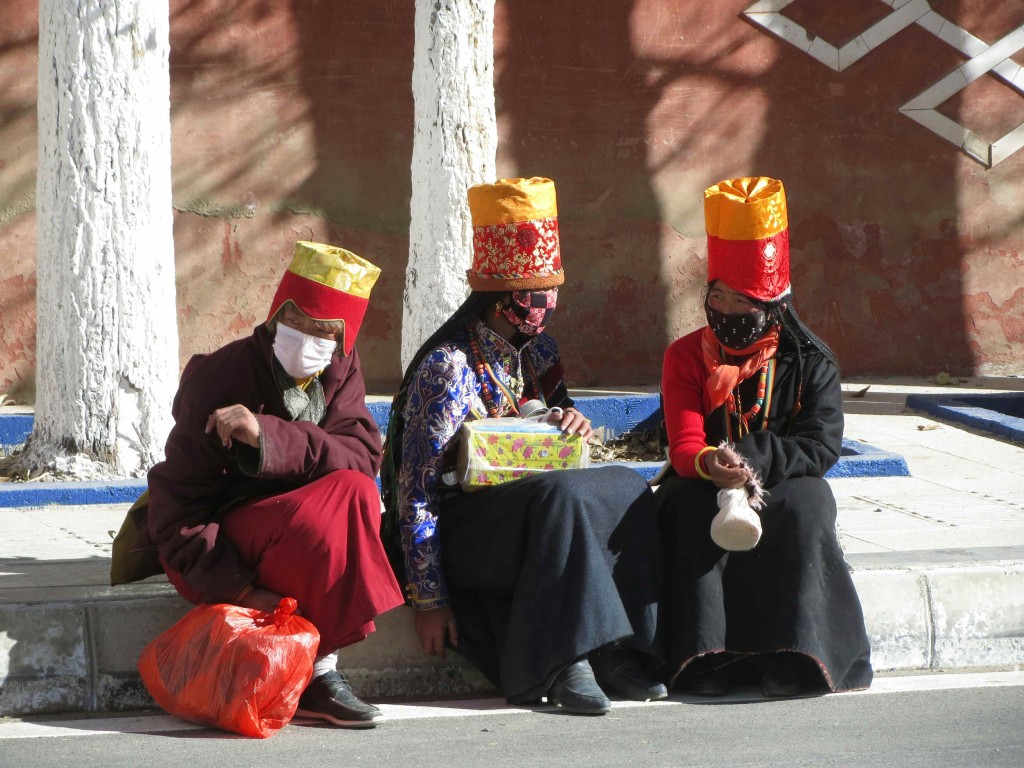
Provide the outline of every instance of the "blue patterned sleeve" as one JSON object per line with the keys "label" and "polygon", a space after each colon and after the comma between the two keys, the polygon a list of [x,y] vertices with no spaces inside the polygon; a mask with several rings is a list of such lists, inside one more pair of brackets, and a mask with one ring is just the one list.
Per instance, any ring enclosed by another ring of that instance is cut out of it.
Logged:
{"label": "blue patterned sleeve", "polygon": [[472,370],[462,352],[443,346],[424,359],[410,384],[404,413],[405,425],[402,443],[402,458],[399,476],[399,507],[401,539],[405,556],[406,577],[411,588],[413,605],[419,609],[437,608],[448,604],[448,593],[441,564],[441,549],[436,527],[438,506],[438,489],[443,469],[442,464],[446,447],[457,434],[471,407],[475,390]]}

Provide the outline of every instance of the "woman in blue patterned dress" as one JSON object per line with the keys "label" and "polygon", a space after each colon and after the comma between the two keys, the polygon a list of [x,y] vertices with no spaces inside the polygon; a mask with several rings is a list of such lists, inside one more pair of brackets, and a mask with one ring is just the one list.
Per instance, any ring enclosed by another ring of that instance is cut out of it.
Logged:
{"label": "woman in blue patterned dress", "polygon": [[465,494],[456,483],[454,468],[461,426],[466,420],[518,415],[520,405],[535,399],[562,412],[552,417],[566,433],[590,437],[590,423],[575,407],[564,385],[556,341],[542,331],[556,306],[558,286],[563,280],[559,254],[554,185],[549,179],[511,179],[469,189],[474,229],[474,260],[468,275],[473,294],[425,343],[410,363],[392,407],[381,479],[386,507],[384,538],[401,538],[407,595],[416,611],[416,629],[425,652],[443,657],[448,644],[479,668],[512,703],[534,703],[544,696],[570,713],[602,714],[610,710],[608,695],[637,700],[663,699],[667,690],[648,673],[662,662],[657,626],[661,583],[660,553],[652,494],[641,477],[625,467],[546,472]]}

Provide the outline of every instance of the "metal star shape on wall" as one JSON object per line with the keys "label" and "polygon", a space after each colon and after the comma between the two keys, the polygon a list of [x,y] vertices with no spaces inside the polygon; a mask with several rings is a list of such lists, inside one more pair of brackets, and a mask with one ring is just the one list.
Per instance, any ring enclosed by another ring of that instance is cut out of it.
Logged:
{"label": "metal star shape on wall", "polygon": [[969,58],[966,62],[899,108],[900,112],[956,146],[973,159],[990,168],[1024,147],[1024,122],[997,140],[990,141],[937,111],[937,107],[984,75],[991,73],[1024,96],[1024,69],[1009,58],[1024,49],[1024,25],[1013,30],[995,43],[988,44],[932,10],[928,0],[880,0],[893,8],[891,13],[840,47],[836,47],[783,15],[781,11],[796,0],[759,0],[743,12],[749,20],[838,72],[842,71],[912,24],[917,24]]}

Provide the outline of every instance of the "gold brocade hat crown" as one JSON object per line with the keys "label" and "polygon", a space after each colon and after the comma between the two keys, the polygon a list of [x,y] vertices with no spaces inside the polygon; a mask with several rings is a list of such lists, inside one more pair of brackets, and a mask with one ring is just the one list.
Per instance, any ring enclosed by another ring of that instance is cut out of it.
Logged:
{"label": "gold brocade hat crown", "polygon": [[555,185],[551,179],[536,177],[528,179],[504,179],[491,184],[475,185],[468,190],[468,198],[473,227],[473,262],[466,274],[472,290],[501,291],[551,288],[564,283],[560,254]]}
{"label": "gold brocade hat crown", "polygon": [[365,259],[343,248],[314,242],[298,241],[295,245],[293,258],[275,294],[268,317],[272,318],[286,301],[290,300],[306,315],[317,321],[343,321],[345,325],[344,336],[345,355],[350,354],[366,311],[371,290],[380,275],[380,269]]}
{"label": "gold brocade hat crown", "polygon": [[721,280],[735,290],[755,299],[768,302],[779,300],[790,292],[789,236],[786,197],[782,182],[768,177],[744,177],[722,181],[704,190],[704,207],[708,246],[708,283]]}

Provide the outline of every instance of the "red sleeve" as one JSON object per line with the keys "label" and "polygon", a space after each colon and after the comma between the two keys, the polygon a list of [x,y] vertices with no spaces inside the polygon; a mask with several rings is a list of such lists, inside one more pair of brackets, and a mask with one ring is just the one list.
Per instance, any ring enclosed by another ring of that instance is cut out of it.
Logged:
{"label": "red sleeve", "polygon": [[699,477],[694,463],[697,453],[706,446],[705,417],[711,410],[706,400],[705,389],[706,372],[700,346],[701,329],[679,339],[669,346],[664,357],[661,388],[663,397],[664,413],[669,445],[669,456],[672,466],[679,475],[690,478]]}

